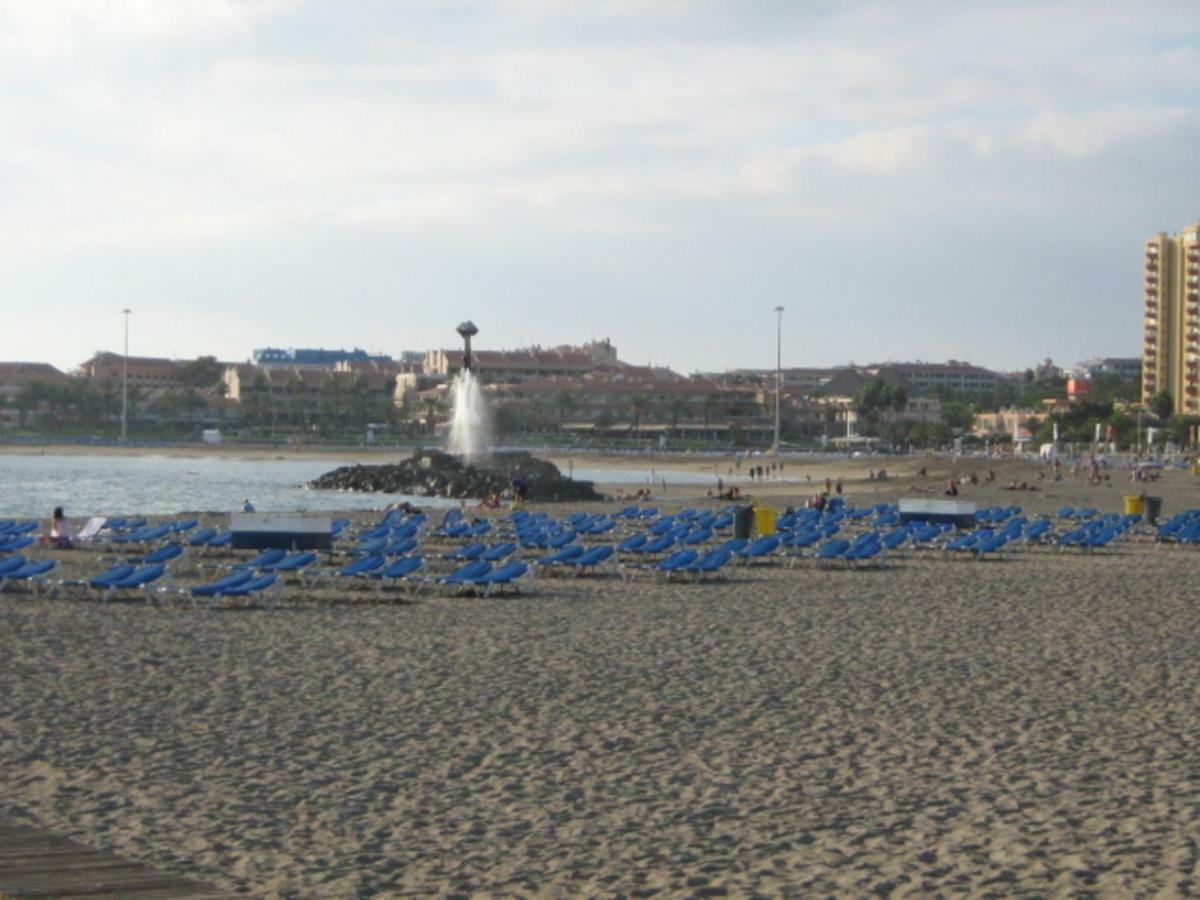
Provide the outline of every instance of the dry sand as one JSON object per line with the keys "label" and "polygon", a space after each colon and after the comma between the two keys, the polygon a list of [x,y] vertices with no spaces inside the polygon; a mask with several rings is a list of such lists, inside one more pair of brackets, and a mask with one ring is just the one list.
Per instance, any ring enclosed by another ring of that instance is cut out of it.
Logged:
{"label": "dry sand", "polygon": [[[161,868],[260,896],[349,897],[379,894],[582,895],[968,895],[1177,896],[1200,891],[1200,612],[1195,601],[1196,550],[1159,547],[1146,538],[1094,557],[1039,551],[985,563],[894,558],[884,570],[841,571],[761,565],[737,570],[730,582],[687,586],[606,578],[538,579],[514,599],[424,597],[414,603],[374,603],[370,593],[294,591],[277,610],[198,611],[5,594],[0,604],[0,811]],[[980,485],[976,494],[1041,509],[1086,502],[1114,511],[1127,484],[1093,488],[1067,480],[1028,495]],[[1171,512],[1200,504],[1192,477],[1175,472],[1157,486]],[[925,480],[876,484],[853,478],[850,490],[902,491]],[[100,566],[80,553],[64,563],[95,572]]]}

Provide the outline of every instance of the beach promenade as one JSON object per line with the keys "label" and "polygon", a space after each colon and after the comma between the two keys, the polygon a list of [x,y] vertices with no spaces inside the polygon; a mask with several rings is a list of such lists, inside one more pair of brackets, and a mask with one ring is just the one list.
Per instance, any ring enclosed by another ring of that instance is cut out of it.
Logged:
{"label": "beach promenade", "polygon": [[[441,893],[517,896],[973,895],[1180,896],[1200,889],[1200,796],[1195,749],[1200,733],[1200,611],[1195,600],[1195,549],[1162,547],[1143,537],[1104,555],[1035,550],[988,562],[897,556],[883,569],[740,567],[729,581],[701,585],[598,577],[537,579],[521,597],[490,600],[444,597],[380,604],[368,593],[294,591],[276,610],[203,610],[7,595],[0,597],[0,813],[158,869],[256,896],[344,897]],[[1180,505],[1197,506],[1182,475],[1167,487]],[[1033,494],[1016,499],[1049,506],[1061,497]]]}

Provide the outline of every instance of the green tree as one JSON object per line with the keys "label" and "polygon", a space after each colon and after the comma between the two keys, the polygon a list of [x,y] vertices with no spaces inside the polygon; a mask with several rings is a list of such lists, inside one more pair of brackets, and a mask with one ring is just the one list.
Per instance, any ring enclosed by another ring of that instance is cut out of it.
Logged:
{"label": "green tree", "polygon": [[555,393],[552,401],[557,415],[559,433],[562,433],[566,418],[575,407],[575,400],[573,396],[567,389],[563,388]]}
{"label": "green tree", "polygon": [[641,425],[643,418],[647,413],[651,406],[649,398],[643,395],[636,395],[630,399],[630,410],[632,417],[630,431],[635,437],[639,435]]}
{"label": "green tree", "polygon": [[685,415],[688,408],[687,402],[684,398],[676,397],[669,401],[668,408],[671,434],[674,434],[679,422]]}
{"label": "green tree", "polygon": [[427,394],[421,401],[424,413],[425,424],[427,433],[432,434],[436,432],[436,421],[441,411],[441,405],[436,397]]}
{"label": "green tree", "polygon": [[211,387],[223,380],[224,367],[213,356],[203,356],[191,361],[179,365],[179,380],[185,386],[200,389]]}
{"label": "green tree", "polygon": [[1174,403],[1173,398],[1169,391],[1163,390],[1152,396],[1147,403],[1149,410],[1158,418],[1160,422],[1166,422],[1169,418],[1174,410]]}

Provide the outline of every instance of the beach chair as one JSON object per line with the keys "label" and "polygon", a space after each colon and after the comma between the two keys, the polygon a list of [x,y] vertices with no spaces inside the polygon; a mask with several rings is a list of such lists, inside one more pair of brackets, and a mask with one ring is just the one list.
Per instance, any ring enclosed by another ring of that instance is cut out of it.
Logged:
{"label": "beach chair", "polygon": [[386,565],[386,558],[378,554],[360,557],[339,569],[319,571],[303,570],[302,579],[311,585],[322,579],[341,580],[367,576]]}
{"label": "beach chair", "polygon": [[215,605],[215,598],[219,596],[221,591],[229,587],[234,587],[250,581],[255,577],[252,571],[246,570],[239,570],[215,582],[192,587],[188,591],[194,607],[197,598],[209,598],[209,608]]}
{"label": "beach chair", "polygon": [[976,560],[980,561],[989,556],[1000,556],[1014,538],[1008,533],[1002,531],[977,541],[971,550]]}
{"label": "beach chair", "polygon": [[622,540],[616,545],[615,550],[616,554],[635,552],[648,542],[649,536],[643,532],[638,532],[628,536]]}
{"label": "beach chair", "polygon": [[578,536],[576,531],[570,529],[550,536],[545,543],[546,549],[558,549],[566,546],[574,542]]}
{"label": "beach chair", "polygon": [[[256,597],[263,609],[272,609],[277,605],[279,597],[278,589],[281,584],[276,574],[270,573],[257,576],[241,583],[223,588],[213,596],[222,598],[229,597]],[[271,591],[272,587],[277,590]]]}
{"label": "beach chair", "polygon": [[514,561],[474,577],[464,578],[455,583],[461,587],[477,590],[483,588],[483,597],[489,597],[509,589],[514,593],[518,593],[517,582],[529,573],[529,568],[524,562]]}
{"label": "beach chair", "polygon": [[512,555],[517,549],[517,544],[510,542],[503,542],[488,547],[478,558],[493,563],[499,562]]}
{"label": "beach chair", "polygon": [[830,562],[841,560],[851,547],[851,541],[844,539],[832,539],[821,545],[813,555],[813,559],[817,561],[818,565],[824,565]]}
{"label": "beach chair", "polygon": [[286,557],[288,551],[278,548],[269,548],[260,552],[259,555],[247,561],[234,564],[231,568],[238,569],[257,569],[278,563]]}
{"label": "beach chair", "polygon": [[90,517],[73,539],[77,543],[88,543],[96,540],[106,521],[104,517],[94,517]]}
{"label": "beach chair", "polygon": [[643,571],[669,579],[671,574],[686,568],[698,559],[700,555],[695,549],[680,549],[672,553],[663,559],[658,561],[644,564],[629,564],[622,566],[621,573],[627,579],[631,579],[639,572]]}
{"label": "beach chair", "polygon": [[572,576],[576,577],[588,570],[595,571],[603,564],[614,557],[614,548],[610,545],[598,545],[589,548],[584,552],[566,564],[572,568]]}
{"label": "beach chair", "polygon": [[456,561],[471,561],[478,558],[487,551],[488,547],[486,543],[476,542],[456,549],[443,554],[441,558],[445,560]]}
{"label": "beach chair", "polygon": [[317,558],[317,554],[311,550],[290,555],[276,562],[260,567],[262,571],[282,575],[290,573],[299,573],[304,569],[313,564]]}
{"label": "beach chair", "polygon": [[20,535],[10,535],[0,542],[0,554],[9,554],[26,548],[36,543],[36,538],[28,534],[22,534]]}
{"label": "beach chair", "polygon": [[201,547],[206,546],[211,539],[217,535],[217,529],[210,527],[195,532],[188,537],[186,542],[189,547]]}
{"label": "beach chair", "polygon": [[390,542],[381,547],[378,552],[381,555],[388,557],[394,557],[406,555],[418,547],[418,541],[414,538],[410,537],[402,538],[395,538],[394,535]]}
{"label": "beach chair", "polygon": [[108,601],[121,594],[127,593],[144,595],[148,603],[153,598],[151,589],[166,574],[166,566],[160,562],[138,568],[124,578],[113,580],[107,584],[106,588],[101,595],[100,599]]}
{"label": "beach chair", "polygon": [[10,584],[28,584],[33,591],[42,591],[47,587],[48,583],[47,575],[57,567],[57,560],[51,559],[34,561],[26,561],[20,566],[0,575],[0,591],[6,590]]}
{"label": "beach chair", "polygon": [[413,589],[420,580],[420,573],[423,568],[423,558],[414,556],[398,557],[381,570],[371,573],[371,577],[378,579],[381,593],[388,585],[398,585]]}
{"label": "beach chair", "polygon": [[707,578],[718,575],[727,579],[730,564],[734,558],[733,551],[723,548],[716,548],[708,552],[685,567],[684,571],[695,576],[697,582],[703,581]]}
{"label": "beach chair", "polygon": [[20,568],[25,565],[28,561],[23,555],[14,555],[0,559],[0,576]]}
{"label": "beach chair", "polygon": [[134,573],[136,566],[128,563],[119,563],[99,575],[81,583],[93,590],[99,592],[106,591],[111,585],[128,577]]}
{"label": "beach chair", "polygon": [[754,560],[763,559],[775,553],[782,544],[782,537],[777,534],[763,536],[756,539],[736,553],[742,564],[747,565]]}
{"label": "beach chair", "polygon": [[167,544],[149,553],[139,557],[131,557],[128,562],[142,564],[167,563],[179,557],[183,554],[183,547],[178,544]]}
{"label": "beach chair", "polygon": [[533,561],[533,565],[545,570],[556,567],[569,565],[585,553],[586,549],[583,545],[573,544],[562,548],[555,552]]}
{"label": "beach chair", "polygon": [[468,563],[451,574],[421,580],[413,582],[414,593],[426,587],[434,589],[441,587],[459,588],[463,583],[479,577],[492,570],[491,563],[481,560],[476,560]]}
{"label": "beach chair", "polygon": [[130,531],[119,534],[112,538],[112,543],[124,544],[129,543],[150,543],[160,540],[171,533],[171,523],[165,523],[155,526],[146,526]]}

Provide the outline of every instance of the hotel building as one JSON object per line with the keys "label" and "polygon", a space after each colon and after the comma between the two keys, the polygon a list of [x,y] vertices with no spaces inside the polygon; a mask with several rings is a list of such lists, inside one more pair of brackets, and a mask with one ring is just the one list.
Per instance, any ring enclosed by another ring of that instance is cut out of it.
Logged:
{"label": "hotel building", "polygon": [[1200,221],[1187,227],[1178,235],[1159,234],[1147,241],[1145,251],[1142,377],[1142,402],[1165,390],[1171,394],[1176,411],[1185,414],[1200,414],[1200,387],[1197,382],[1200,363]]}

